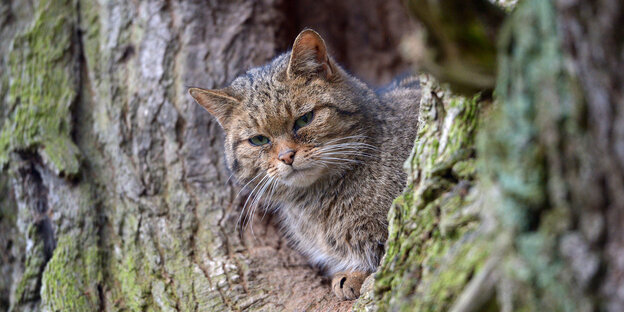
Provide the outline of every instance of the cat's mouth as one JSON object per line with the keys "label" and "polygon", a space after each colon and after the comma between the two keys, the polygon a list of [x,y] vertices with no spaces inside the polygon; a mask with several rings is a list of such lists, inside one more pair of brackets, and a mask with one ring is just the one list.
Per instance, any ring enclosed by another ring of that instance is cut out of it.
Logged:
{"label": "cat's mouth", "polygon": [[301,168],[297,169],[293,168],[285,177],[287,179],[291,178],[298,175],[306,175],[306,174],[311,172],[315,168]]}
{"label": "cat's mouth", "polygon": [[313,167],[309,167],[305,168],[293,168],[286,174],[280,178],[280,181],[289,186],[304,187],[308,186],[312,184],[318,179],[320,172],[318,172],[317,168]]}

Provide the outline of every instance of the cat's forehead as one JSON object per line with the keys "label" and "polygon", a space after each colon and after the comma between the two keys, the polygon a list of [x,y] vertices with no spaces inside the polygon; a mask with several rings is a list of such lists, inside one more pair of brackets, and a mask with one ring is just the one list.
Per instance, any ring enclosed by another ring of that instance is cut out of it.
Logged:
{"label": "cat's forehead", "polygon": [[238,77],[232,82],[231,87],[239,93],[243,97],[249,97],[257,93],[274,92],[283,91],[287,86],[284,82],[288,59],[287,55],[283,54],[264,66],[252,68],[242,75]]}
{"label": "cat's forehead", "polygon": [[334,102],[332,94],[320,79],[304,82],[300,81],[294,82],[286,78],[286,71],[290,54],[283,54],[267,65],[251,69],[244,74],[235,79],[231,86],[237,93],[241,101],[237,109],[235,127],[246,134],[261,132],[268,134],[272,132],[277,133],[291,128],[294,120],[314,108],[316,104]]}
{"label": "cat's forehead", "polygon": [[251,109],[255,109],[257,105],[262,103],[266,104],[280,102],[296,102],[295,99],[323,100],[322,98],[330,96],[327,92],[329,87],[320,79],[304,81],[300,80],[287,79],[286,74],[290,53],[284,53],[269,63],[263,66],[250,69],[245,74],[240,76],[232,82],[231,87],[238,94],[246,108]]}

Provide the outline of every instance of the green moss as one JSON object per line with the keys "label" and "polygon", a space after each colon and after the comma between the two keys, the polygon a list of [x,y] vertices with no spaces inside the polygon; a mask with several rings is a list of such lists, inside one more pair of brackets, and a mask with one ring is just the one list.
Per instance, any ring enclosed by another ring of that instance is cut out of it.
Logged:
{"label": "green moss", "polygon": [[71,114],[70,109],[77,96],[77,86],[79,73],[76,66],[75,26],[76,4],[71,0],[54,1],[50,0],[42,0],[38,4],[34,22],[24,33],[18,35],[14,38],[12,51],[8,59],[9,93],[7,109],[11,112],[7,121],[3,124],[0,136],[0,167],[8,162],[10,152],[18,150],[37,150],[56,172],[75,176],[79,169],[79,150],[71,140]]}
{"label": "green moss", "polygon": [[[98,11],[100,9],[97,2],[85,0],[78,0],[80,5],[80,14],[81,26],[84,30],[83,45],[84,53],[87,60],[87,66],[96,66],[100,63],[96,61],[101,52],[99,44],[100,24]],[[98,73],[100,68],[89,68],[89,72],[94,73]]]}
{"label": "green moss", "polygon": [[26,251],[24,267],[24,272],[14,291],[14,297],[16,302],[14,302],[13,306],[19,306],[32,301],[37,301],[39,298],[39,294],[40,278],[46,262],[46,258],[44,250],[44,240],[40,237],[36,224],[32,224],[28,227],[27,234],[27,238],[33,245],[28,249]]}
{"label": "green moss", "polygon": [[471,280],[473,275],[481,269],[490,255],[490,245],[483,241],[470,240],[470,241],[457,243],[457,246],[453,246],[454,250],[440,249],[444,254],[448,254],[448,259],[444,259],[440,265],[445,269],[433,271],[430,277],[421,284],[420,291],[424,292],[422,299],[416,302],[416,310],[423,311],[448,311],[451,307],[458,295]]}
{"label": "green moss", "polygon": [[84,238],[71,235],[63,235],[59,241],[53,256],[47,265],[42,280],[42,304],[51,311],[94,311],[99,309],[100,301],[98,285],[102,283],[103,277],[101,271],[102,261],[99,249],[92,235],[88,235]]}
{"label": "green moss", "polygon": [[[422,118],[417,141],[411,157],[407,162],[410,185],[401,197],[396,199],[389,213],[389,236],[386,255],[375,280],[374,296],[378,310],[433,311],[447,310],[487,257],[489,244],[476,248],[477,240],[463,239],[467,234],[477,230],[479,223],[477,216],[464,210],[473,200],[465,195],[474,177],[475,165],[474,156],[475,132],[478,124],[479,96],[469,99],[453,96],[436,85],[431,79],[424,77],[420,114]],[[365,305],[359,304],[356,309],[366,309]],[[463,186],[457,187],[462,180]],[[437,97],[443,93],[443,98]]]}
{"label": "green moss", "polygon": [[142,271],[144,266],[140,260],[141,256],[138,252],[131,250],[127,250],[124,255],[124,261],[118,268],[119,271],[115,272],[115,276],[119,281],[121,285],[121,292],[124,294],[120,294],[120,304],[126,305],[131,311],[142,311],[147,303],[146,298],[150,291],[150,286],[145,283],[144,279],[146,276],[146,272]]}
{"label": "green moss", "polygon": [[552,1],[526,0],[520,2],[501,31],[500,60],[497,87],[498,103],[487,126],[479,140],[479,153],[484,156],[479,166],[488,185],[500,195],[500,203],[493,208],[497,212],[496,216],[502,225],[502,236],[512,237],[505,248],[509,251],[503,261],[505,283],[508,287],[507,299],[513,311],[574,311],[584,309],[588,299],[574,290],[573,273],[566,271],[565,263],[559,254],[558,241],[569,229],[572,223],[570,207],[548,194],[554,185],[566,188],[556,170],[550,170],[548,163],[549,157],[561,157],[547,154],[558,148],[546,142],[558,130],[556,125],[569,118],[566,106],[574,102],[569,98],[576,88],[570,74],[565,67],[560,45],[555,9]]}
{"label": "green moss", "polygon": [[475,177],[476,171],[476,161],[473,159],[467,159],[469,160],[464,160],[457,162],[453,165],[452,170],[453,175],[459,179],[471,179]]}
{"label": "green moss", "polygon": [[[488,294],[482,310],[498,310],[498,298],[502,298],[507,309],[515,311],[562,311],[595,310],[601,306],[588,290],[580,289],[559,247],[561,239],[575,229],[575,212],[568,200],[569,189],[560,167],[550,168],[549,159],[564,159],[560,146],[586,147],[582,131],[578,87],[564,60],[560,46],[556,13],[552,1],[525,0],[513,11],[501,33],[497,90],[497,102],[491,115],[484,119],[475,154],[474,131],[477,127],[479,106],[467,104],[470,100],[443,97],[439,100],[429,94],[432,85],[424,85],[421,109],[424,124],[420,127],[418,143],[408,164],[411,185],[390,211],[390,232],[387,255],[376,278],[375,295],[379,310],[428,311],[445,311],[451,309],[456,298],[480,271],[488,259],[493,259],[497,274],[499,294]],[[481,215],[470,214],[475,196],[466,195],[461,186],[471,185],[478,174]],[[494,232],[483,232],[478,216],[485,216]],[[474,154],[480,155],[475,162]]]}

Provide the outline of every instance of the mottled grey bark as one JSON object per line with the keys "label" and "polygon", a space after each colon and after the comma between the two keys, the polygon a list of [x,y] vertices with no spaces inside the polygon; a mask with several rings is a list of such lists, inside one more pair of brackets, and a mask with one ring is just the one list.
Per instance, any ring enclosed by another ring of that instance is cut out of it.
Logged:
{"label": "mottled grey bark", "polygon": [[[300,28],[313,26],[326,37],[331,51],[347,68],[369,81],[386,81],[406,68],[394,50],[402,34],[413,30],[396,1],[236,1],[230,2],[41,0],[0,3],[0,40],[1,63],[0,160],[3,170],[0,179],[0,309],[17,311],[216,310],[349,310],[352,302],[336,302],[326,282],[282,239],[269,217],[256,219],[253,230],[241,232],[236,226],[241,198],[224,168],[219,126],[186,95],[186,86],[219,87],[250,66],[261,64],[287,47]],[[407,164],[410,185],[391,210],[388,252],[377,275],[366,284],[364,297],[356,303],[356,309],[442,311],[565,311],[624,310],[622,283],[624,183],[623,43],[624,9],[618,0],[596,2],[523,0],[507,16],[498,36],[489,31],[466,32],[487,35],[477,48],[498,46],[496,65],[488,51],[481,75],[497,68],[494,102],[486,96],[457,97],[428,77],[423,77],[422,124],[414,151]],[[430,61],[452,70],[444,53]],[[463,80],[453,87],[466,93],[476,87]],[[408,53],[421,48],[413,41],[403,47]],[[425,1],[430,8],[453,1]],[[457,44],[455,37],[442,34],[446,44]]]}
{"label": "mottled grey bark", "polygon": [[[0,249],[0,310],[25,311],[171,310],[188,311],[241,310],[348,309],[351,303],[339,303],[330,292],[328,282],[309,266],[301,256],[287,247],[270,218],[257,218],[252,229],[241,232],[236,223],[241,199],[223,164],[221,130],[216,122],[187,96],[187,86],[220,87],[250,67],[263,64],[278,53],[285,51],[301,28],[315,25],[327,37],[331,54],[371,82],[384,82],[408,68],[394,49],[402,34],[414,28],[397,1],[379,2],[250,1],[128,1],[36,0],[32,1],[3,1],[0,5],[1,42],[1,56],[0,163],[3,169],[0,179]],[[319,18],[337,10],[330,23]]]}

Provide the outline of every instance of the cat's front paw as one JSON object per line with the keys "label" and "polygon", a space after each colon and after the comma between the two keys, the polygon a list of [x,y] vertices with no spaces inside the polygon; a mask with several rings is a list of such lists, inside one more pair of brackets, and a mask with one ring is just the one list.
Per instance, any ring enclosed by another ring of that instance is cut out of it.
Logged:
{"label": "cat's front paw", "polygon": [[342,272],[335,274],[332,278],[332,289],[334,293],[339,299],[346,300],[352,300],[358,298],[360,295],[360,289],[364,280],[368,274],[363,272],[355,271],[357,272]]}

